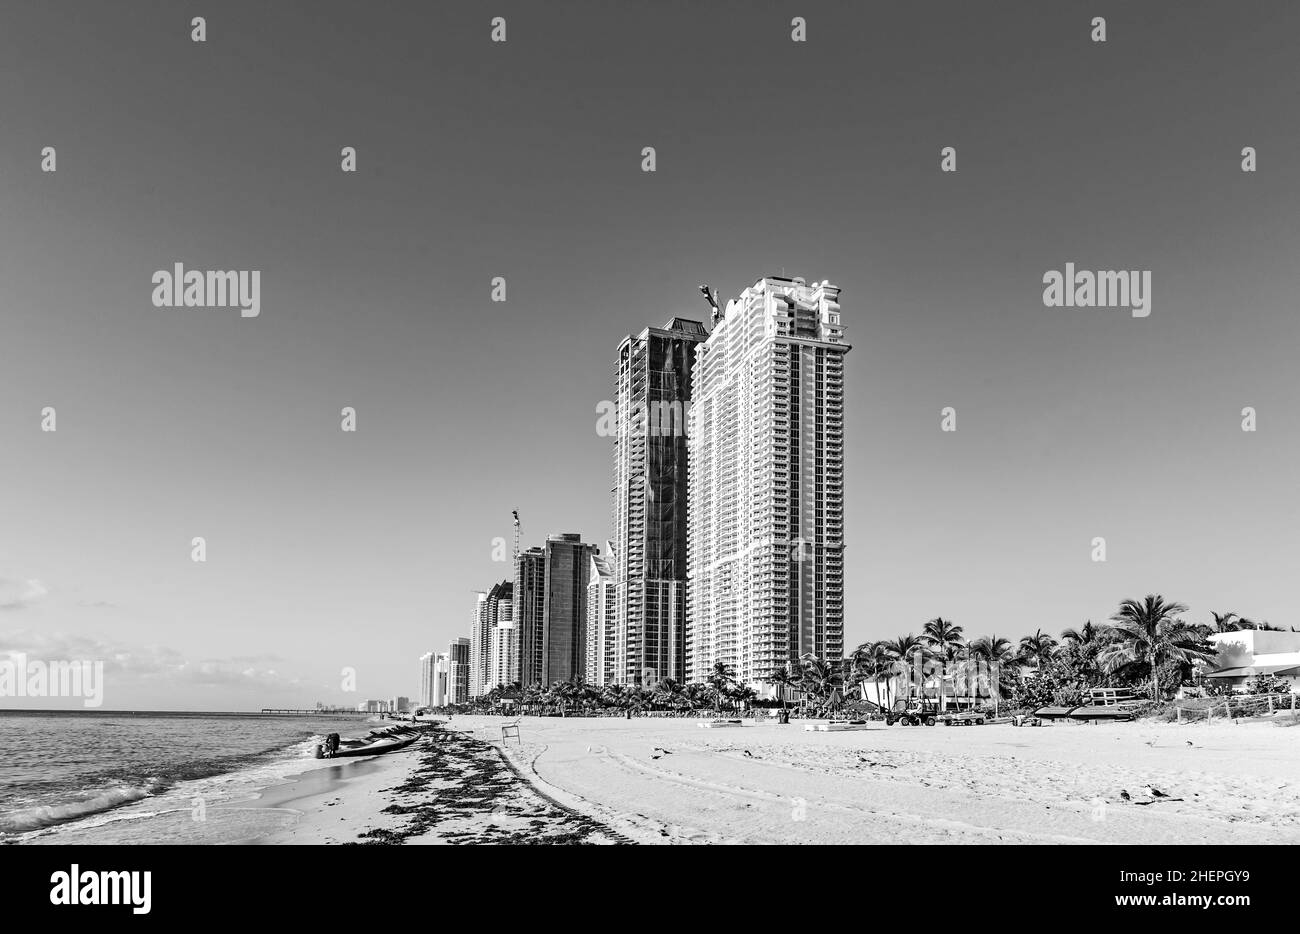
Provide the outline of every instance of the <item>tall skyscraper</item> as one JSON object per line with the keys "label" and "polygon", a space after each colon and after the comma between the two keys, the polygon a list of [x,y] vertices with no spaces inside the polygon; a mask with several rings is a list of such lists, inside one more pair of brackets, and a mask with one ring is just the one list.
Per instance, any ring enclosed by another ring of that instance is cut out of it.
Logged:
{"label": "tall skyscraper", "polygon": [[541,683],[543,660],[543,634],[545,622],[545,551],[538,546],[521,551],[515,560],[515,579],[513,585],[513,618],[516,628],[521,685],[527,687]]}
{"label": "tall skyscraper", "polygon": [[432,706],[442,707],[450,703],[449,684],[449,673],[450,665],[448,653],[442,653],[436,656],[433,672],[433,697]]}
{"label": "tall skyscraper", "polygon": [[600,686],[613,682],[615,629],[617,616],[615,597],[617,592],[612,544],[607,542],[605,555],[592,553],[588,576],[586,603],[585,679],[587,683]]}
{"label": "tall skyscraper", "polygon": [[477,591],[471,626],[469,666],[469,696],[477,697],[486,692],[486,683],[489,667],[489,657],[492,633],[492,625],[488,618],[489,613],[488,592]]}
{"label": "tall skyscraper", "polygon": [[582,543],[579,534],[565,533],[550,536],[543,546],[522,551],[517,559],[514,593],[514,621],[518,628],[521,683],[526,686],[534,684],[547,685],[585,675],[586,588],[590,557],[596,546]]}
{"label": "tall skyscraper", "polygon": [[496,687],[508,687],[521,681],[519,658],[519,646],[518,631],[513,618],[513,605],[510,600],[511,585],[505,584],[507,588],[505,595],[497,610],[497,620],[493,633],[490,658],[490,672],[487,687],[489,691]]}
{"label": "tall skyscraper", "polygon": [[448,704],[465,704],[469,698],[470,661],[471,643],[470,638],[460,637],[450,641],[448,655]]}
{"label": "tall skyscraper", "polygon": [[614,683],[652,685],[665,678],[685,678],[686,586],[687,574],[688,432],[695,351],[708,334],[702,322],[675,317],[661,328],[645,328],[640,334],[626,338],[619,347],[614,391],[619,419],[614,448],[613,529],[614,623],[610,651],[613,657],[609,677]]}
{"label": "tall skyscraper", "polygon": [[850,346],[843,342],[838,288],[825,281],[809,285],[802,279],[767,276],[730,301],[696,354],[690,445],[688,678],[702,682],[717,661],[732,667],[740,681],[763,690],[762,678],[806,654],[837,663],[843,658],[843,359]]}
{"label": "tall skyscraper", "polygon": [[437,655],[432,652],[427,652],[420,657],[420,669],[421,675],[420,690],[418,698],[418,705],[430,707],[434,705],[434,698],[436,683]]}
{"label": "tall skyscraper", "polygon": [[481,658],[480,688],[476,696],[486,693],[495,687],[508,685],[518,680],[518,647],[502,642],[503,632],[510,638],[514,637],[513,612],[513,584],[509,581],[503,581],[494,585],[486,594],[481,614],[482,633],[484,641]]}

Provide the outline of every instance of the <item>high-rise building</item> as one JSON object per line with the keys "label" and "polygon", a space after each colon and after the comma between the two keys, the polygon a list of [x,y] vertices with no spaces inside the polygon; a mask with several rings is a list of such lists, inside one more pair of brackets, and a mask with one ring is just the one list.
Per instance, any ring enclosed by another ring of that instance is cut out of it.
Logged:
{"label": "high-rise building", "polygon": [[843,342],[838,288],[825,281],[809,285],[802,279],[767,276],[730,301],[696,354],[690,439],[688,678],[702,682],[717,661],[730,666],[738,680],[762,690],[765,676],[807,654],[838,664],[843,655],[843,359],[850,346]]}
{"label": "high-rise building", "polygon": [[596,546],[582,543],[578,534],[564,533],[551,535],[543,546],[522,551],[516,560],[513,618],[518,630],[520,681],[525,686],[536,684],[547,685],[584,675],[587,576],[590,557]]}
{"label": "high-rise building", "polygon": [[488,653],[488,667],[484,684],[485,693],[497,687],[507,687],[520,681],[518,634],[514,623],[513,584],[509,581],[503,581],[493,587],[488,596],[488,607],[487,619],[491,626]]}
{"label": "high-rise building", "polygon": [[613,529],[614,622],[610,679],[617,683],[651,686],[663,678],[684,679],[685,671],[686,596],[688,525],[688,429],[696,348],[708,335],[702,322],[674,317],[661,328],[645,328],[640,334],[626,338],[619,347],[615,383],[618,424],[614,448]]}
{"label": "high-rise building", "polygon": [[586,603],[585,681],[597,686],[613,683],[615,630],[617,621],[615,597],[617,590],[614,578],[615,568],[612,544],[607,542],[605,555],[592,553],[588,576]]}
{"label": "high-rise building", "polygon": [[449,675],[450,663],[448,653],[442,653],[436,656],[433,673],[433,694],[432,707],[443,707],[451,703],[449,689]]}
{"label": "high-rise building", "polygon": [[543,664],[543,638],[545,614],[545,551],[538,546],[521,551],[515,560],[515,579],[513,583],[513,619],[516,629],[521,684],[525,687],[540,683]]}
{"label": "high-rise building", "polygon": [[432,652],[427,652],[420,657],[420,668],[421,674],[420,691],[418,699],[418,705],[429,707],[434,706],[434,695],[436,683],[436,677],[437,655]]}
{"label": "high-rise building", "polygon": [[471,639],[464,637],[460,637],[450,641],[448,655],[448,672],[447,676],[448,704],[462,704],[467,703],[469,695]]}
{"label": "high-rise building", "polygon": [[469,697],[479,697],[487,691],[485,684],[490,663],[489,658],[492,631],[492,625],[488,617],[489,613],[488,592],[478,590],[471,627],[469,664]]}

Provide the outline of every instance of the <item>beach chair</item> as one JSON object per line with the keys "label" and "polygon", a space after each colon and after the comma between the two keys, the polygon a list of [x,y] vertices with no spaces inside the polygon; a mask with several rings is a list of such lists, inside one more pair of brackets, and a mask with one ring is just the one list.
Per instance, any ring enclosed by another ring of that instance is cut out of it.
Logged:
{"label": "beach chair", "polygon": [[504,724],[501,728],[502,740],[503,744],[509,738],[513,737],[517,742],[522,743],[520,732],[520,718],[508,724]]}

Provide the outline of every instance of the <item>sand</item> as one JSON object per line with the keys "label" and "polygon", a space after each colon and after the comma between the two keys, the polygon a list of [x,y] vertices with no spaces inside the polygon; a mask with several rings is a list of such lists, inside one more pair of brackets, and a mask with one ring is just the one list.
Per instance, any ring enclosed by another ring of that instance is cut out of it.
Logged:
{"label": "sand", "polygon": [[274,831],[241,842],[260,844],[334,844],[358,842],[365,832],[389,830],[401,822],[399,816],[383,813],[392,802],[391,789],[405,781],[419,764],[413,747],[383,756],[333,761],[338,763],[306,771],[288,783],[267,788],[248,805],[255,811],[274,812],[279,819],[266,821],[265,826],[275,826]]}
{"label": "sand", "polygon": [[[620,837],[642,843],[871,843],[1167,843],[1300,843],[1300,728],[1278,729],[1266,722],[1184,725],[1135,723],[1086,725],[1065,723],[1035,729],[998,725],[975,727],[885,727],[846,733],[806,732],[799,722],[707,731],[688,719],[524,718],[520,743],[511,740],[503,747],[511,761],[549,798],[606,826]],[[501,747],[499,718],[456,717],[454,726]]]}
{"label": "sand", "polygon": [[489,843],[510,844],[617,844],[630,842],[592,818],[549,799],[512,768],[496,748],[449,727],[424,736],[416,746],[390,754],[305,773],[292,782],[265,789],[255,803],[267,813],[293,814],[292,823],[251,841],[266,844],[405,844],[428,845]]}

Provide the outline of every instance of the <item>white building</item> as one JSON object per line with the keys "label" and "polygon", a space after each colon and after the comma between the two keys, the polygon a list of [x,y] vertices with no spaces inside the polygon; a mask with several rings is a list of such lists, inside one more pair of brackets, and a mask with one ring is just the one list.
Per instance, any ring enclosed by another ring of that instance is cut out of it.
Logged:
{"label": "white building", "polygon": [[1251,629],[1211,634],[1208,638],[1218,649],[1218,654],[1206,676],[1208,680],[1227,681],[1233,688],[1245,689],[1251,679],[1262,674],[1270,674],[1285,681],[1292,692],[1300,691],[1300,633]]}
{"label": "white building", "polygon": [[480,600],[477,619],[478,629],[471,638],[470,659],[470,697],[481,696],[498,686],[511,684],[519,680],[517,647],[507,641],[516,637],[516,631],[513,622],[513,583],[507,580],[495,584]]}
{"label": "white building", "polygon": [[490,651],[490,665],[488,690],[497,687],[508,687],[520,680],[518,633],[513,620],[513,606],[508,600],[500,603],[497,612],[497,623],[493,630]]}
{"label": "white building", "polygon": [[469,656],[468,685],[470,697],[477,697],[485,693],[489,659],[492,626],[489,620],[489,609],[488,592],[477,591],[471,630]]}
{"label": "white building", "polygon": [[585,672],[584,679],[588,684],[602,686],[615,681],[615,642],[619,616],[616,604],[615,562],[612,556],[613,546],[606,541],[605,554],[592,554],[587,588]]}
{"label": "white building", "polygon": [[442,653],[436,656],[433,673],[433,684],[432,707],[442,707],[451,703],[449,679],[451,665],[448,653]]}
{"label": "white building", "polygon": [[418,701],[420,706],[434,706],[435,687],[437,680],[436,674],[437,656],[432,652],[427,652],[420,657],[421,680]]}
{"label": "white building", "polygon": [[843,654],[843,359],[850,346],[843,341],[838,286],[770,276],[756,282],[718,314],[708,340],[696,347],[689,452],[689,565],[687,645],[688,681],[703,681],[717,661],[731,667],[739,681],[770,694],[763,678],[807,653],[836,664]]}

